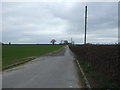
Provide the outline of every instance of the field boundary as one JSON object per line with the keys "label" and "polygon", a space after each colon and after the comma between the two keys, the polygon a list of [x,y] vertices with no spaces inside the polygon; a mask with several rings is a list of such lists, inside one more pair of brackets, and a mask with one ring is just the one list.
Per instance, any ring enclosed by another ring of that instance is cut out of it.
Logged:
{"label": "field boundary", "polygon": [[76,63],[83,77],[83,79],[87,88],[92,88],[86,76],[85,75],[83,70],[80,64],[76,58],[73,52],[70,50],[73,55],[75,58]]}
{"label": "field boundary", "polygon": [[[60,49],[47,53],[47,54],[51,53],[55,53],[59,51],[64,48],[66,47],[64,46],[63,45]],[[45,55],[46,55],[46,54],[45,53]]]}
{"label": "field boundary", "polygon": [[57,52],[64,48],[66,46],[61,47],[60,49],[47,53],[43,55],[38,56],[34,56],[18,59],[20,60],[24,60],[17,63],[12,64],[1,68],[0,69],[1,70],[3,71],[10,68],[15,67],[22,64],[26,63],[35,59],[41,56],[43,56],[47,54]]}
{"label": "field boundary", "polygon": [[13,64],[3,67],[2,66],[2,70],[8,69],[14,67],[25,63],[29,61],[31,61],[36,58],[40,56],[33,56],[29,57],[19,59],[22,60],[22,59],[24,60],[17,63]]}

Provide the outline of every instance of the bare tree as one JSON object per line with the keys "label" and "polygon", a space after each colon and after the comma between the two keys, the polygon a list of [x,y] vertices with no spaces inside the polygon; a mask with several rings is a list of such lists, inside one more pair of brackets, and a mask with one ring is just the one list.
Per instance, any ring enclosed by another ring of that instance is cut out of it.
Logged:
{"label": "bare tree", "polygon": [[52,43],[54,45],[56,41],[57,40],[53,39],[49,42]]}
{"label": "bare tree", "polygon": [[64,44],[67,45],[69,44],[67,40],[64,40]]}

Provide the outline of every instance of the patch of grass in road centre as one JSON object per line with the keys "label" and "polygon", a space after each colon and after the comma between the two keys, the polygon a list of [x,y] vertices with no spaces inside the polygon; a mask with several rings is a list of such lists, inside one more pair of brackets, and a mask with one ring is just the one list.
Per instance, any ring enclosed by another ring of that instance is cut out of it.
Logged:
{"label": "patch of grass in road centre", "polygon": [[17,61],[15,60],[18,59],[19,59],[31,56],[38,56],[54,51],[59,49],[64,45],[2,45],[2,56],[3,66],[6,66],[14,63],[15,62],[19,62]]}

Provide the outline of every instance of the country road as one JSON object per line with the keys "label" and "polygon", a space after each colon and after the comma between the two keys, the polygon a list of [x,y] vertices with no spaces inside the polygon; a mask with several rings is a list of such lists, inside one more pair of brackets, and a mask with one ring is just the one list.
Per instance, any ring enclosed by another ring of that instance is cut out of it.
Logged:
{"label": "country road", "polygon": [[65,48],[60,51],[48,54],[35,59],[27,63],[20,66],[16,67],[12,69],[7,70],[3,72],[3,85],[2,83],[3,88],[79,88],[81,87],[80,84],[77,70],[76,65],[74,60],[75,60],[71,53],[67,45]]}

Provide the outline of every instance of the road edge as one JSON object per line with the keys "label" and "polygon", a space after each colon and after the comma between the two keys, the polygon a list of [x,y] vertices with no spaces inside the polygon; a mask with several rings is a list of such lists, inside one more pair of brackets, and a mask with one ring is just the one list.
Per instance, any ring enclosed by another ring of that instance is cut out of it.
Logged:
{"label": "road edge", "polygon": [[82,75],[83,79],[85,83],[85,86],[90,89],[91,88],[92,88],[87,78],[84,73],[84,72],[79,62],[78,63],[78,59],[76,59],[75,54],[70,50],[72,54],[75,58],[76,63]]}
{"label": "road edge", "polygon": [[77,59],[75,60],[79,68],[84,80],[87,88],[91,88],[91,86],[89,82],[84,73],[83,70],[80,65]]}

